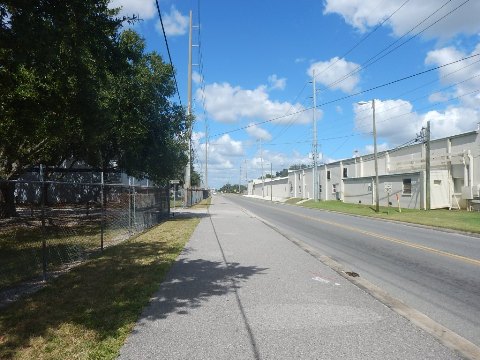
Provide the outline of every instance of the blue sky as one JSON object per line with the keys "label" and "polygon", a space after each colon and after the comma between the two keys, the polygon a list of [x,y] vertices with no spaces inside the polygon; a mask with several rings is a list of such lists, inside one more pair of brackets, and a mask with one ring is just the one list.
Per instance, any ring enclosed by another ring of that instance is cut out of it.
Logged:
{"label": "blue sky", "polygon": [[[194,29],[193,44],[202,46],[193,48],[194,67],[193,108],[196,119],[194,130],[195,169],[205,175],[205,125],[209,130],[208,186],[217,188],[228,182],[238,184],[241,173],[241,182],[261,176],[262,157],[265,171],[269,173],[271,163],[274,172],[298,163],[312,164],[313,111],[312,69],[316,71],[318,138],[320,161],[327,162],[352,157],[354,153],[368,154],[373,151],[371,106],[357,103],[375,99],[379,150],[389,149],[412,140],[429,119],[433,138],[474,130],[480,120],[480,55],[480,0],[302,0],[296,1],[264,0],[223,1],[219,0],[159,0],[172,58],[175,68],[182,104],[187,105],[188,15],[192,9]],[[144,20],[133,27],[146,39],[148,49],[157,51],[168,61],[154,0],[114,0],[113,5],[123,7],[124,14],[137,14]],[[369,91],[375,87],[441,66],[441,68]],[[472,58],[443,66],[469,56]]]}

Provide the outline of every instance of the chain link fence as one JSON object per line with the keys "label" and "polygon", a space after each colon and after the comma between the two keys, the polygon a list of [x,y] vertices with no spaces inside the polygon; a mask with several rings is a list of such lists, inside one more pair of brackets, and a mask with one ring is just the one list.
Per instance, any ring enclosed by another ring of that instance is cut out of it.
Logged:
{"label": "chain link fence", "polygon": [[100,251],[104,248],[118,243],[158,223],[170,215],[170,190],[166,188],[95,183],[83,183],[40,181],[0,181],[0,270],[0,293],[13,289],[26,281],[44,280],[49,276],[62,271],[86,259],[94,252]]}

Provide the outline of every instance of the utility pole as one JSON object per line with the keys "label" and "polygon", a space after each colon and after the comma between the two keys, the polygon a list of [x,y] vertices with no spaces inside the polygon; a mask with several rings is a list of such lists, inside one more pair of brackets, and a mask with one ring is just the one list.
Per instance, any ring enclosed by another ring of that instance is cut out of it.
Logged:
{"label": "utility pole", "polygon": [[375,210],[378,214],[379,210],[379,183],[378,166],[377,145],[376,121],[375,118],[375,99],[372,99],[373,121],[373,128],[374,148],[374,152],[375,174],[375,195],[376,201]]}
{"label": "utility pole", "polygon": [[426,210],[430,210],[431,208],[431,189],[430,184],[431,166],[430,159],[431,161],[430,146],[430,121],[427,121],[426,136],[426,141],[425,139],[426,147]]}
{"label": "utility pole", "polygon": [[272,183],[273,177],[273,165],[271,161],[270,166],[271,164],[270,180],[270,186],[271,184],[270,189],[271,187],[270,192],[270,199],[272,203],[273,201],[273,181]]}
{"label": "utility pole", "polygon": [[264,198],[264,176],[263,159],[263,153],[262,144],[262,140],[260,137],[260,143],[261,161],[262,179],[262,198]]}
{"label": "utility pole", "polygon": [[205,140],[206,138],[205,145],[205,187],[207,190],[209,189],[208,184],[208,124],[206,116],[205,118]]}
{"label": "utility pole", "polygon": [[185,170],[184,195],[184,202],[185,206],[189,206],[189,197],[188,190],[191,186],[191,140],[192,130],[191,126],[192,110],[192,11],[190,11],[189,15],[189,34],[188,69],[188,85],[187,90],[188,94],[187,113],[187,124],[188,128],[187,132],[188,136],[188,150],[187,159],[188,157],[187,165]]}
{"label": "utility pole", "polygon": [[248,171],[247,166],[247,159],[243,160],[245,161],[245,178],[246,182],[247,196],[248,194],[248,178],[247,169]]}
{"label": "utility pole", "polygon": [[317,165],[318,150],[317,139],[317,132],[316,109],[316,88],[315,69],[313,69],[312,79],[313,87],[313,169],[312,173],[313,179],[313,197],[315,202],[318,201],[318,197],[317,192],[318,192]]}
{"label": "utility pole", "polygon": [[240,193],[241,185],[242,165],[240,161],[240,168],[239,177],[238,190],[239,195]]}

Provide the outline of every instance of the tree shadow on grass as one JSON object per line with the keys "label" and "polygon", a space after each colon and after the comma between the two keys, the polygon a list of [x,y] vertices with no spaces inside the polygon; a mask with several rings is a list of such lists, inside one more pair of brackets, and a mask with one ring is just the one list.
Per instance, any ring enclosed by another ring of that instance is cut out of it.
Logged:
{"label": "tree shadow on grass", "polygon": [[[75,355],[75,346],[81,346],[87,342],[92,351],[99,351],[109,353],[111,357],[115,357],[119,347],[133,327],[138,317],[167,274],[172,263],[183,248],[183,243],[161,240],[154,234],[150,238],[141,236],[120,246],[109,248],[98,258],[92,260],[76,268],[48,284],[44,289],[0,311],[0,359],[11,359],[20,351],[27,350],[33,340],[38,341],[35,351],[40,351],[55,345],[61,357],[70,352]],[[157,310],[149,313],[149,318],[165,318],[171,313],[201,306],[209,297],[222,295],[232,291],[243,281],[265,269],[230,264],[227,268],[222,262],[200,260],[179,260],[162,286],[160,307],[152,307]],[[49,343],[51,337],[63,339],[61,345]],[[66,327],[70,329],[66,334],[61,331]]]}

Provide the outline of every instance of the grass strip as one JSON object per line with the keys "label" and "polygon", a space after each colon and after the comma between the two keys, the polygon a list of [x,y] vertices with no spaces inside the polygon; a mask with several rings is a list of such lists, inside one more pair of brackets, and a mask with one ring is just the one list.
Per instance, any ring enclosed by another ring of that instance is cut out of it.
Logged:
{"label": "grass strip", "polygon": [[302,200],[302,198],[290,198],[284,203],[291,204],[295,204]]}
{"label": "grass strip", "polygon": [[457,210],[437,209],[428,211],[415,209],[406,209],[402,208],[400,213],[397,207],[380,207],[380,211],[376,214],[374,206],[370,205],[354,204],[344,203],[340,201],[321,201],[315,202],[311,200],[298,205],[304,207],[334,211],[351,214],[386,219],[418,224],[440,228],[450,229],[476,233],[480,233],[480,212],[469,212],[461,210]]}
{"label": "grass strip", "polygon": [[204,199],[198,203],[192,206],[192,209],[196,209],[207,208],[211,205],[211,197],[206,198],[208,199]]}
{"label": "grass strip", "polygon": [[[47,227],[46,232],[39,226],[16,225],[0,230],[0,251],[2,255],[0,267],[0,290],[13,286],[19,282],[41,276],[42,272],[42,240],[45,239],[47,245],[48,271],[54,271],[66,264],[83,259],[86,252],[100,249],[100,225],[89,222],[83,224],[66,227]],[[104,246],[114,243],[116,238],[126,233],[127,229],[106,229],[104,235]]]}
{"label": "grass strip", "polygon": [[42,290],[0,311],[0,359],[113,359],[117,357],[120,349],[142,311],[190,237],[199,220],[190,218],[169,220],[142,234],[117,246],[106,249],[102,255],[79,266],[50,283]]}

